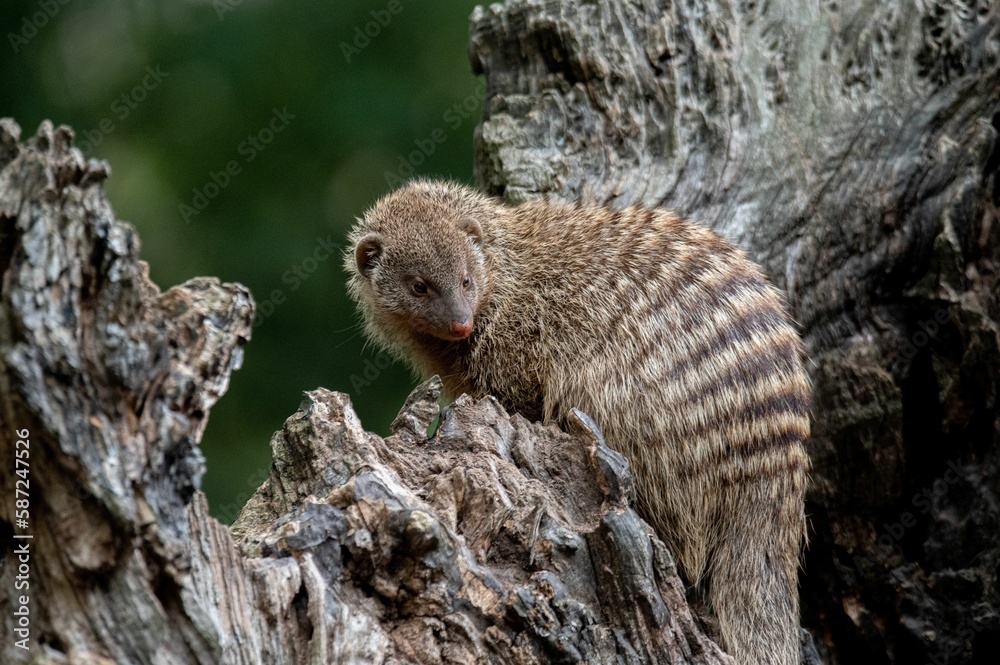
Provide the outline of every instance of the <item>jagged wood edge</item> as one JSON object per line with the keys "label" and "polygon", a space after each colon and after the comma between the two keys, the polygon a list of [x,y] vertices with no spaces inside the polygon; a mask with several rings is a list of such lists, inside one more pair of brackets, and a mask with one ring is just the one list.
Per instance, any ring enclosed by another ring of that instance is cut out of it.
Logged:
{"label": "jagged wood edge", "polygon": [[[32,460],[32,652],[3,647],[12,662],[70,663],[147,662],[212,663],[433,661],[445,656],[516,664],[578,658],[608,663],[621,653],[634,662],[728,663],[687,612],[670,556],[626,504],[631,480],[621,459],[606,448],[583,414],[571,418],[572,435],[506,416],[493,400],[461,401],[448,411],[433,445],[424,438],[438,388],[423,386],[406,405],[391,443],[364,432],[344,395],[314,390],[275,440],[291,437],[298,422],[309,421],[298,460],[275,447],[276,464],[259,495],[288,501],[269,514],[256,498],[234,531],[247,540],[241,555],[227,529],[210,517],[198,486],[204,464],[197,446],[211,405],[220,397],[248,339],[254,306],[245,288],[200,277],[163,293],[149,280],[133,228],[115,219],[101,187],[108,165],[83,159],[68,128],[43,123],[35,137],[22,144],[16,123],[1,121],[0,204],[3,294],[0,305],[1,454],[13,455],[15,430],[30,429]],[[501,484],[478,484],[480,503],[448,515],[469,494],[451,484],[428,490],[450,469],[452,482],[476,469],[502,472],[504,482],[527,490],[512,493]],[[562,468],[564,486],[584,489],[559,498],[532,474],[552,474],[542,459],[557,441],[578,466]],[[12,635],[16,560],[6,556],[0,566],[0,610]],[[398,482],[415,464],[394,450],[444,445],[425,460],[424,475]],[[503,502],[537,500],[514,520]],[[464,459],[437,469],[435,459],[450,450]],[[479,427],[462,419],[485,413],[491,424]],[[8,531],[15,521],[11,505],[0,513]],[[359,443],[355,458],[342,455],[347,440]],[[508,553],[489,544],[498,535],[508,539]],[[571,558],[580,578],[559,573]],[[563,505],[587,494],[586,509]],[[258,518],[251,540],[245,527],[251,514]],[[14,477],[3,476],[0,489],[13,491]],[[586,586],[589,579],[601,580],[600,592]],[[476,551],[465,542],[475,534]]]}

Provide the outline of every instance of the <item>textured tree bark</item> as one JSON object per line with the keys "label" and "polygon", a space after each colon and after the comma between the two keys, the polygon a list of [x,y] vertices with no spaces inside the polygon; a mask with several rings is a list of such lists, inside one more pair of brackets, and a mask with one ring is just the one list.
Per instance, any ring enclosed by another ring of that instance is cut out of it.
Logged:
{"label": "textured tree bark", "polygon": [[804,623],[814,634],[825,663],[991,662],[1000,643],[1000,409],[998,405],[1000,292],[1000,233],[997,222],[1000,199],[1000,7],[994,2],[929,0],[802,3],[792,0],[674,2],[510,0],[473,13],[470,51],[474,68],[487,78],[487,107],[477,134],[476,174],[482,188],[517,202],[538,195],[590,198],[621,206],[637,202],[676,208],[742,245],[786,291],[811,355],[815,390],[810,544],[802,584]]}
{"label": "textured tree bark", "polygon": [[[230,530],[210,518],[198,487],[203,464],[197,445],[210,407],[222,394],[249,335],[253,306],[246,289],[202,277],[162,293],[148,278],[133,229],[115,220],[100,187],[108,169],[71,148],[71,132],[45,125],[24,145],[13,122],[0,120],[0,456],[17,473],[0,473],[0,618],[3,663],[611,662],[730,663],[692,617],[668,552],[629,507],[630,472],[581,413],[566,433],[504,413],[493,401],[460,400],[444,411],[434,438],[425,434],[438,412],[433,380],[414,390],[386,440],[364,432],[346,396],[320,389],[307,393],[302,406],[272,438],[273,471]],[[997,6],[985,3],[769,3],[510,0],[473,14],[470,53],[486,80],[488,103],[477,141],[477,175],[483,187],[513,200],[548,195],[676,207],[744,245],[787,292],[812,354],[815,387],[811,537],[802,589],[804,616],[826,663],[988,662],[1000,638],[1000,446],[998,317],[1000,65]]]}
{"label": "textured tree bark", "polygon": [[569,418],[569,433],[506,414],[494,400],[461,399],[445,409],[432,439],[426,432],[439,413],[440,382],[435,378],[414,390],[385,440],[364,431],[346,395],[320,389],[306,393],[302,406],[271,439],[274,461],[269,478],[246,506],[231,531],[210,517],[198,487],[204,464],[197,446],[211,406],[223,394],[250,333],[254,304],[245,288],[200,277],[163,293],[150,281],[133,228],[115,219],[101,187],[109,169],[72,148],[72,131],[43,123],[37,136],[21,145],[19,127],[0,119],[0,457],[15,473],[0,473],[0,614],[2,663],[240,664],[305,663],[474,663],[623,662],[714,665],[733,662],[709,639],[689,609],[671,555],[629,506],[633,480],[622,457],[605,446],[595,425],[582,413]]}

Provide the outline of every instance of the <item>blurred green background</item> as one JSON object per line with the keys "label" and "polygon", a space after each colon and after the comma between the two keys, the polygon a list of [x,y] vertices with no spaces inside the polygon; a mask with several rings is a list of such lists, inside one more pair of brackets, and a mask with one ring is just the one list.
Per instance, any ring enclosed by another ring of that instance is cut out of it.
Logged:
{"label": "blurred green background", "polygon": [[365,427],[383,434],[414,382],[405,366],[385,364],[362,339],[353,306],[346,297],[340,253],[349,225],[395,181],[412,173],[472,180],[472,134],[481,114],[482,82],[472,75],[467,55],[468,16],[477,2],[398,0],[317,2],[233,0],[138,2],[40,0],[0,4],[4,41],[0,48],[0,116],[14,117],[27,139],[44,119],[72,126],[86,155],[109,161],[113,172],[105,187],[117,217],[137,226],[153,280],[163,289],[204,274],[250,287],[261,310],[241,369],[233,374],[228,394],[213,408],[201,446],[208,461],[203,486],[215,515],[228,523],[266,475],[270,461],[269,438],[296,409],[305,390],[321,386],[350,393]]}

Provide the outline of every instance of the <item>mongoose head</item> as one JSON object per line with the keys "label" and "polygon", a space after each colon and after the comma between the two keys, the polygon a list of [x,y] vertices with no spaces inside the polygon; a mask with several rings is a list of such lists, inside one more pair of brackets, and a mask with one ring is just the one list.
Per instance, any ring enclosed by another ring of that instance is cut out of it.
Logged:
{"label": "mongoose head", "polygon": [[350,276],[350,292],[360,305],[371,332],[384,340],[401,333],[410,338],[429,335],[442,340],[459,341],[471,336],[488,285],[483,248],[483,229],[466,208],[455,202],[463,190],[456,185],[418,180],[386,196],[369,209],[349,236],[353,249],[344,259]]}

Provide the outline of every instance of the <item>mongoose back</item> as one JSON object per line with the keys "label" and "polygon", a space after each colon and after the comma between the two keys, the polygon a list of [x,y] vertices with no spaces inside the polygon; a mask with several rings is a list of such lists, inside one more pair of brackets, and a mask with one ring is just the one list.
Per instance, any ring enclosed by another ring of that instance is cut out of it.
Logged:
{"label": "mongoose back", "polygon": [[782,295],[744,254],[712,232],[667,211],[631,207],[621,210],[534,201],[511,207],[458,184],[418,179],[378,201],[351,232],[352,251],[346,258],[351,296],[358,302],[369,336],[426,375],[440,374],[447,394],[493,395],[509,410],[533,419],[561,420],[573,406],[594,417],[610,446],[627,456],[635,476],[639,510],[673,552],[688,583],[705,588],[726,650],[742,665],[799,663],[797,570],[805,532],[804,499],[808,461],[803,444],[809,433],[809,387],[801,342],[789,319]]}

